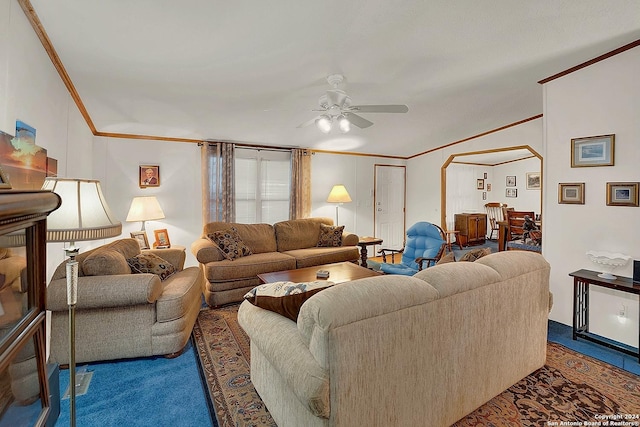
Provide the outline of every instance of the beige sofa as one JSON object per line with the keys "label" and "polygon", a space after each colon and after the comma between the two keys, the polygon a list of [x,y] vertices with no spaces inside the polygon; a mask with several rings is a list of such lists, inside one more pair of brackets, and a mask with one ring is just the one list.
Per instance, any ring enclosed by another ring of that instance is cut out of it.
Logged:
{"label": "beige sofa", "polygon": [[461,262],[438,265],[411,276],[386,275],[339,284],[315,294],[303,304],[296,323],[276,313],[259,308],[246,301],[239,307],[238,320],[251,339],[251,380],[279,427],[346,426],[449,426],[543,365],[545,361],[549,300],[549,265],[540,254],[514,251],[491,254],[473,262]]}
{"label": "beige sofa", "polygon": [[[197,267],[183,268],[186,254],[183,249],[166,249],[144,250],[144,254],[155,254],[172,265],[178,271],[161,282],[159,275],[149,273],[133,274],[126,260],[141,253],[136,239],[122,239],[78,255],[79,273],[76,312],[76,363],[158,355],[171,355],[181,352],[188,340],[202,304],[201,294],[204,280],[201,270]],[[58,266],[48,287],[46,307],[51,313],[50,362],[65,364],[69,363],[68,344],[68,313],[65,266],[65,261]]]}
{"label": "beige sofa", "polygon": [[[241,301],[246,292],[261,283],[257,276],[259,274],[347,261],[356,262],[359,256],[357,244],[360,238],[354,234],[343,231],[341,247],[317,247],[320,230],[320,224],[333,225],[331,218],[309,218],[278,222],[274,225],[266,224],[248,224],[217,222],[208,223],[204,227],[202,236],[191,245],[192,252],[202,267],[206,280],[204,294],[207,304],[213,307],[229,303]],[[226,230],[234,226],[242,240],[251,250],[253,254],[230,260],[225,258],[219,248],[206,236],[217,231]]]}

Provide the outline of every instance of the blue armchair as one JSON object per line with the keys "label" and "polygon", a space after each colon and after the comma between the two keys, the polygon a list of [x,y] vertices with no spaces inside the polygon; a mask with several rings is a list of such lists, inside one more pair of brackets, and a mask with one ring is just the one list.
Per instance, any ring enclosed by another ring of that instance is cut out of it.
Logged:
{"label": "blue armchair", "polygon": [[[423,265],[426,261],[425,269],[436,263],[443,255],[446,244],[446,236],[442,228],[434,224],[427,222],[419,222],[411,226],[407,231],[407,236],[405,247],[399,250],[389,249],[381,249],[377,252],[382,254],[383,262],[380,266],[380,270],[387,274],[392,274],[413,275],[423,269]],[[397,253],[402,253],[401,264],[394,264],[394,255]],[[386,255],[391,253],[392,259],[392,263],[387,263]]]}

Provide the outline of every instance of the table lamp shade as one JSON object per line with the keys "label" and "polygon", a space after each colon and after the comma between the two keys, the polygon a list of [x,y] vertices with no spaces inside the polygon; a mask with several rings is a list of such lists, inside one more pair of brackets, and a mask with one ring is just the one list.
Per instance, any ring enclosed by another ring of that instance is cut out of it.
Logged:
{"label": "table lamp shade", "polygon": [[156,197],[154,196],[143,196],[141,197],[135,197],[132,201],[126,220],[127,222],[142,221],[162,219],[166,217]]}
{"label": "table lamp shade", "polygon": [[69,242],[93,240],[119,236],[122,230],[122,225],[112,213],[103,195],[99,181],[93,180],[62,178],[46,178],[42,189],[54,192],[60,196],[62,200],[60,208],[50,214],[47,219],[47,241],[54,242]]}
{"label": "table lamp shade", "polygon": [[344,203],[353,202],[349,194],[344,185],[338,184],[340,185],[334,185],[327,199],[327,202],[332,203]]}

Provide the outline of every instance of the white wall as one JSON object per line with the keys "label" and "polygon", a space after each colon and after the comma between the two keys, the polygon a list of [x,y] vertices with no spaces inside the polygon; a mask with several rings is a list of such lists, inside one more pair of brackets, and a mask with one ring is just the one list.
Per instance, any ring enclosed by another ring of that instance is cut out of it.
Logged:
{"label": "white wall", "polygon": [[[636,47],[544,85],[545,149],[544,225],[543,253],[552,265],[551,286],[555,300],[551,318],[568,325],[572,324],[572,279],[567,274],[579,269],[602,270],[588,260],[585,254],[589,249],[623,253],[640,260],[640,230],[638,223],[640,207],[608,207],[605,202],[607,182],[640,182],[640,86],[637,79],[640,74],[640,48]],[[638,343],[638,296],[591,286],[591,331],[637,347]],[[571,138],[615,134],[615,166],[605,167],[571,168],[570,155]],[[557,183],[585,182],[585,205],[557,204]],[[632,262],[617,271],[617,275],[632,276]],[[627,309],[627,317],[624,323],[619,322],[616,316],[623,304]]]}
{"label": "white wall", "polygon": [[[104,193],[113,212],[123,223],[123,234],[119,237],[129,237],[131,231],[139,231],[142,223],[125,221],[133,197],[152,195],[156,196],[165,214],[165,219],[147,222],[146,227],[147,236],[150,244],[154,241],[154,229],[167,229],[171,244],[186,247],[187,257],[185,265],[190,266],[198,265],[190,250],[190,244],[202,234],[202,212],[200,166],[200,149],[196,143],[187,143],[96,137],[94,144],[94,176],[101,181]],[[140,165],[159,165],[160,187],[139,188],[138,173]]]}
{"label": "white wall", "polygon": [[394,165],[403,165],[406,161],[394,159],[357,155],[340,155],[325,153],[315,153],[312,158],[311,180],[312,202],[311,216],[317,217],[322,216],[331,218],[335,221],[335,204],[327,203],[326,199],[334,184],[344,184],[353,201],[339,206],[339,220],[341,225],[345,225],[345,230],[355,233],[361,236],[374,236],[374,209],[373,205],[374,175],[374,168],[375,164]]}
{"label": "white wall", "polygon": [[[540,154],[542,150],[542,119],[535,119],[512,127],[439,150],[408,160],[407,165],[407,224],[412,224],[418,221],[427,221],[440,224],[441,210],[440,190],[441,186],[441,168],[451,155],[492,149],[528,145]],[[482,168],[478,167],[476,178],[481,178],[485,170],[488,174],[488,182],[492,182],[492,191],[487,194],[487,201],[499,201],[492,200],[500,190],[504,195],[504,187],[501,188],[498,182],[501,172],[497,173],[493,168]],[[476,209],[482,212],[481,191],[476,190],[477,194],[472,203],[476,203]],[[454,218],[447,218],[447,222],[452,222]],[[442,145],[451,142],[445,140]],[[521,192],[519,188],[518,194],[519,198]]]}

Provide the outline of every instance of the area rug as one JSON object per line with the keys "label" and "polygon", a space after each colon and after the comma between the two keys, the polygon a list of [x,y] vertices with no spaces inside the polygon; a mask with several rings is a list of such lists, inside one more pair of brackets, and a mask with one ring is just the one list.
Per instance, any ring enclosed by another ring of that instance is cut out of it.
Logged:
{"label": "area rug", "polygon": [[[625,416],[636,417],[640,414],[640,377],[605,363],[573,351],[559,344],[548,342],[546,365],[533,373],[455,424],[456,427],[486,426],[497,427],[567,425],[639,425],[639,419],[624,419]],[[250,376],[250,347],[248,338],[237,322],[237,305],[215,309],[206,309],[200,312],[193,334],[207,388],[220,426],[277,426],[251,383]],[[564,422],[579,422],[579,424],[561,424]],[[633,424],[611,424],[625,421]]]}

